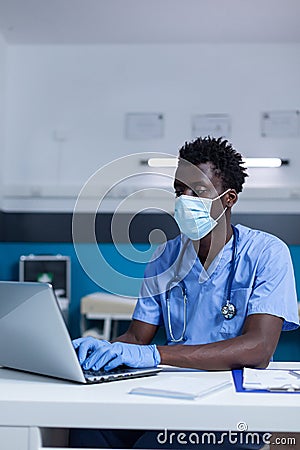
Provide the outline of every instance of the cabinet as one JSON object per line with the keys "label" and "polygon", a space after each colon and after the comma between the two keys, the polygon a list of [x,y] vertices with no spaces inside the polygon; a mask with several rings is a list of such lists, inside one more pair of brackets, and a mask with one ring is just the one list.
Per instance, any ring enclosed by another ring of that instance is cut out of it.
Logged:
{"label": "cabinet", "polygon": [[40,255],[30,254],[28,255],[21,255],[19,262],[19,281],[44,282],[52,284],[59,305],[61,309],[66,322],[68,324],[68,312],[71,295],[71,285],[70,280],[71,274],[70,257],[58,254],[56,255]]}

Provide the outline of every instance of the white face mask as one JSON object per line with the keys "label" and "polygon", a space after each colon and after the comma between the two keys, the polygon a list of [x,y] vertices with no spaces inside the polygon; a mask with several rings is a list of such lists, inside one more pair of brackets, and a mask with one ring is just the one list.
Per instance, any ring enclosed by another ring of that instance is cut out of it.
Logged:
{"label": "white face mask", "polygon": [[199,197],[195,197],[186,195],[182,195],[175,200],[175,212],[174,217],[179,227],[180,231],[192,240],[200,240],[213,230],[218,223],[218,221],[226,211],[227,206],[217,219],[213,219],[210,214],[213,201],[217,200],[231,190],[229,189],[214,199]]}

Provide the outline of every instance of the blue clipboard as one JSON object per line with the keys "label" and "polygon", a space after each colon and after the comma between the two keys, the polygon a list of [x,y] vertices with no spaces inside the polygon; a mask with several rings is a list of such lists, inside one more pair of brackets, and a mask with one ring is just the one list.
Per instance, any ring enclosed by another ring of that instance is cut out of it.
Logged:
{"label": "blue clipboard", "polygon": [[234,369],[236,370],[232,370],[232,375],[236,391],[236,392],[251,393],[265,393],[272,394],[276,393],[276,394],[280,393],[285,394],[300,394],[300,391],[279,391],[281,392],[276,391],[262,390],[248,389],[244,389],[243,386],[243,369]]}

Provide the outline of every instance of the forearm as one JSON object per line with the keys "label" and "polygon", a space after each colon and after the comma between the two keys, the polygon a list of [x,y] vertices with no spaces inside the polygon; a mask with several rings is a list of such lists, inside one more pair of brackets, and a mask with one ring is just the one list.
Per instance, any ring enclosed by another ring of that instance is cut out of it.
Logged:
{"label": "forearm", "polygon": [[126,343],[142,345],[146,345],[150,344],[158,328],[158,326],[137,320],[132,320],[128,329],[125,333],[119,336],[112,341],[115,342],[122,342]]}
{"label": "forearm", "polygon": [[201,345],[186,345],[164,346],[157,346],[161,357],[161,364],[200,369],[201,370],[227,370],[245,367],[260,367],[262,368],[267,366],[271,355],[261,339],[250,338],[244,335],[227,340]]}
{"label": "forearm", "polygon": [[267,366],[276,348],[282,327],[283,318],[265,314],[253,314],[246,319],[241,336],[230,339],[213,343],[198,345],[179,345],[161,346],[149,345],[152,341],[158,326],[140,321],[133,320],[127,332],[115,339],[115,343],[111,344],[104,340],[99,340],[92,338],[80,338],[72,342],[77,350],[80,363],[88,364],[93,368],[95,364],[100,367],[106,367],[110,370],[121,364],[126,364],[132,367],[153,367],[162,364],[205,370],[227,370],[245,367],[256,367],[263,368]]}
{"label": "forearm", "polygon": [[195,368],[205,370],[228,370],[236,368],[249,367],[263,368],[267,366],[276,348],[282,328],[283,319],[279,317],[266,314],[254,314],[247,317],[244,326],[243,331],[241,335],[227,340],[201,345],[186,345],[166,346],[158,347],[161,358],[161,363],[175,366]]}

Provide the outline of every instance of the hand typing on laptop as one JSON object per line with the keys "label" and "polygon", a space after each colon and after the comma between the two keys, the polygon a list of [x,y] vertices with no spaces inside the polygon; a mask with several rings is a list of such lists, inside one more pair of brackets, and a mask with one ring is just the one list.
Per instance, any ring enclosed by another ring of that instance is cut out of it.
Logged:
{"label": "hand typing on laptop", "polygon": [[103,368],[106,372],[112,370],[121,365],[125,365],[129,367],[139,368],[150,367],[156,367],[160,362],[160,355],[157,349],[156,345],[142,345],[130,344],[119,342],[110,343],[104,340],[100,340],[90,337],[80,338],[72,341],[74,347],[77,352],[78,358],[81,365],[84,370],[99,370]]}
{"label": "hand typing on laptop", "polygon": [[101,340],[90,337],[85,337],[87,338],[79,338],[72,341],[73,346],[76,351],[80,365],[83,366],[83,364],[87,358],[97,350],[101,348],[104,350],[105,347],[111,345],[108,341],[104,340]]}

